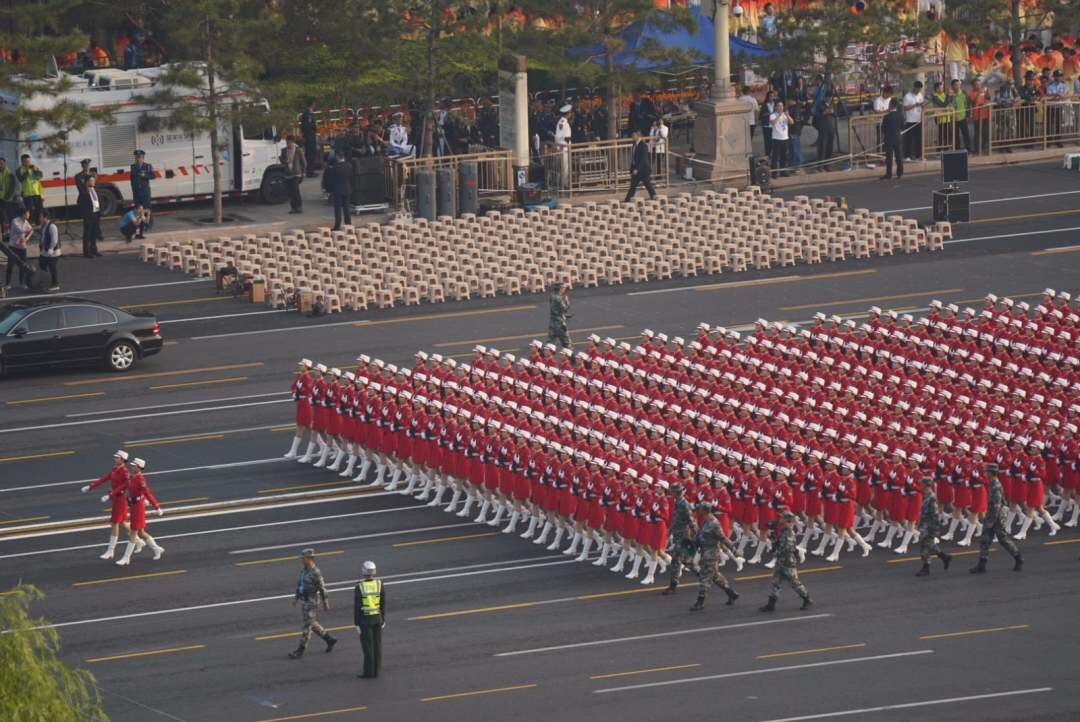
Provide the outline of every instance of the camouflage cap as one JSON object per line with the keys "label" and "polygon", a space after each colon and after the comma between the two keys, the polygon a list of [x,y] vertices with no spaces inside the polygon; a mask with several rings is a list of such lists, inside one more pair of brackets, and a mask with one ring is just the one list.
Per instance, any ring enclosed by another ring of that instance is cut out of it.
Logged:
{"label": "camouflage cap", "polygon": [[301,558],[314,558],[315,554],[315,550],[312,548],[306,548],[301,551]]}

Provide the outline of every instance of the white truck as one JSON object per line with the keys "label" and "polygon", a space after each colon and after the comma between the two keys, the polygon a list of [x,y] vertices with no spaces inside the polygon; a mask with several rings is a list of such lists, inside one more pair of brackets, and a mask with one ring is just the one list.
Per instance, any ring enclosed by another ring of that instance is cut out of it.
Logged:
{"label": "white truck", "polygon": [[[93,107],[112,107],[114,124],[93,123],[80,130],[68,132],[69,154],[51,155],[39,140],[63,130],[41,127],[17,141],[5,137],[0,143],[0,156],[6,157],[9,167],[17,167],[21,154],[28,153],[41,173],[45,207],[75,206],[77,195],[74,180],[82,159],[89,158],[96,172],[103,215],[113,215],[131,201],[130,170],[135,149],[143,149],[156,174],[151,186],[154,205],[212,198],[213,181],[209,135],[166,129],[153,132],[140,131],[140,117],[164,112],[146,104],[144,96],[155,89],[156,82],[167,66],[134,70],[94,69],[70,78],[74,86],[60,96],[36,94],[27,98],[0,92],[0,103],[12,107],[25,103],[42,107],[64,98]],[[223,127],[219,133],[222,150],[220,164],[223,191],[227,197],[256,193],[263,203],[278,204],[288,199],[285,170],[280,161],[281,146],[275,130],[268,122],[257,127],[243,126]],[[229,95],[231,102],[245,102],[270,111],[266,102],[235,92]]]}

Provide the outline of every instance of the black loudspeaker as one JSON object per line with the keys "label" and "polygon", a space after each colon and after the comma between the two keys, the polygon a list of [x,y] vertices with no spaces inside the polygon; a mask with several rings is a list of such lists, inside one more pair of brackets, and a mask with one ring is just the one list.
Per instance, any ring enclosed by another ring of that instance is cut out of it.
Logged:
{"label": "black loudspeaker", "polygon": [[749,160],[750,181],[752,185],[756,185],[764,191],[768,191],[771,187],[771,167],[769,158],[765,156],[752,156]]}
{"label": "black loudspeaker", "polygon": [[385,171],[385,158],[381,156],[365,156],[353,159],[352,164],[353,170],[351,204],[355,206],[362,206],[382,204],[386,202]]}
{"label": "black loudspeaker", "polygon": [[970,222],[970,193],[946,189],[933,192],[933,218],[935,222],[946,221],[951,223],[960,222]]}
{"label": "black loudspeaker", "polygon": [[541,188],[537,183],[526,183],[519,186],[517,190],[519,204],[523,207],[535,205],[539,204],[542,200]]}
{"label": "black loudspeaker", "polygon": [[968,182],[968,153],[966,150],[942,151],[941,158],[942,180],[946,184],[961,182]]}

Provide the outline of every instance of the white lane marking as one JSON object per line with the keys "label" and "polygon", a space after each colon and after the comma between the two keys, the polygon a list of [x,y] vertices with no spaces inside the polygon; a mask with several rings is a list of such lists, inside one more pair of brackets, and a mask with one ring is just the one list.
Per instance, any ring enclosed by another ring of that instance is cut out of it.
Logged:
{"label": "white lane marking", "polygon": [[78,418],[90,416],[98,416],[111,413],[126,413],[134,411],[139,411],[216,403],[229,401],[285,395],[291,394],[289,391],[279,391],[266,393],[235,396],[165,404],[158,404],[146,406],[94,411],[66,414],[64,418]]}
{"label": "white lane marking", "polygon": [[956,239],[944,241],[945,245],[964,243],[987,240],[991,240],[1057,233],[1062,233],[1080,231],[1080,226],[1074,227],[1058,228],[998,235]]}
{"label": "white lane marking", "polygon": [[[358,492],[351,495],[312,499],[239,509],[225,509],[180,517],[166,516],[159,519],[155,517],[153,523],[157,525],[167,522],[201,519],[229,514],[275,510],[338,501],[373,498],[395,494],[397,492],[384,492],[376,494]],[[395,512],[425,509],[424,505],[417,505],[318,517],[297,519],[213,529],[184,533],[183,536],[196,536],[304,523],[316,521]],[[92,527],[38,532],[6,537],[3,541],[11,541],[67,534],[81,533],[91,531],[100,533],[106,527],[108,516],[94,518],[101,523],[101,527]],[[60,552],[81,548],[91,548],[102,545],[97,544],[18,553],[0,556],[0,559],[21,557]],[[335,489],[327,491],[300,492],[310,494],[329,494],[339,490]]]}
{"label": "white lane marking", "polygon": [[267,430],[276,428],[280,428],[286,424],[278,424],[274,425],[269,425],[223,430],[200,431],[195,433],[182,434],[178,435],[132,440],[124,440],[123,445],[136,444],[146,444],[150,442],[166,441],[196,437],[231,434]]}
{"label": "white lane marking", "polygon": [[75,421],[24,427],[17,427],[0,429],[0,434],[14,433],[102,423],[107,423],[130,420],[196,413],[204,413],[272,404],[292,402],[291,398],[284,399],[191,409],[184,409],[158,413],[153,413],[97,419],[86,419]]}
{"label": "white lane marking", "polygon": [[234,550],[227,552],[232,555],[245,554],[297,547],[307,547],[339,542],[369,539],[427,531],[444,530],[469,526],[480,526],[475,521],[458,523],[376,533],[297,542],[252,548]]}
{"label": "white lane marking", "polygon": [[[562,559],[552,562],[546,561],[552,557],[531,558],[408,573],[383,577],[387,585],[413,583],[425,581],[440,581],[447,578],[458,578],[484,574],[517,571],[560,564],[576,563],[573,559]],[[294,598],[294,593],[252,598],[118,615],[100,618],[75,620],[34,627],[33,629],[50,629],[189,612]],[[329,585],[328,593],[351,592],[359,579],[351,579]],[[424,574],[437,575],[397,581],[396,577],[413,577]],[[491,567],[499,564],[515,564],[516,566],[500,567],[496,569],[480,569],[480,567]],[[10,634],[11,630],[1,630],[0,634]],[[530,560],[541,562],[529,564]]]}
{"label": "white lane marking", "polygon": [[269,310],[242,313],[205,316],[176,319],[161,320],[157,321],[160,325],[209,320],[214,320],[230,318],[239,318],[249,316],[282,313],[287,312],[291,309],[273,309]]}
{"label": "white lane marking", "polygon": [[[1066,191],[1032,195],[1007,197],[1001,198],[972,201],[971,205],[982,204],[989,204],[1013,201],[1018,200],[1024,200],[1048,197],[1055,197],[1080,193],[1080,190]],[[930,210],[933,206],[927,206],[923,207],[916,207],[883,211],[887,214],[895,214],[913,211]]]}
{"label": "white lane marking", "polygon": [[[828,661],[778,667],[773,667],[712,675],[670,680],[594,690],[594,694],[603,694],[673,685],[765,674],[787,671],[831,666],[908,657],[932,654],[934,650],[928,649],[922,650]],[[807,619],[804,617],[795,617],[791,619]]]}
{"label": "white lane marking", "polygon": [[[237,462],[230,462],[219,464],[196,466],[146,472],[144,476],[171,474],[207,470],[216,470],[276,463],[288,461],[282,457],[272,457],[274,458],[259,459]],[[0,488],[0,493],[6,493],[20,491],[33,490],[61,486],[80,485],[95,481],[97,477],[83,479],[7,488]]]}
{"label": "white lane marking", "polygon": [[243,336],[300,331],[307,331],[351,325],[356,326],[368,325],[371,321],[359,319],[357,320],[318,324],[316,325],[302,325],[250,331],[223,333],[199,336],[193,336],[188,340],[209,340],[221,338],[233,338]]}
{"label": "white lane marking", "polygon": [[818,614],[716,626],[704,627],[642,635],[560,645],[498,653],[493,656],[497,657],[506,657],[582,648],[667,637],[743,628],[827,618],[833,616],[828,613]]}
{"label": "white lane marking", "polygon": [[626,296],[641,296],[695,290],[707,286],[712,290],[718,290],[726,286],[737,288],[751,287],[753,285],[759,285],[764,286],[781,282],[792,281],[802,277],[796,275],[784,275],[786,276],[768,277],[751,281],[733,281],[728,284],[714,284],[710,283],[681,286],[670,288],[625,293]]}
{"label": "white lane marking", "polygon": [[774,719],[764,722],[798,722],[835,717],[858,715],[875,712],[914,708],[937,705],[997,698],[1048,692],[1054,691],[1052,687],[1036,688],[958,697],[947,698],[858,709]]}
{"label": "white lane marking", "polygon": [[[189,280],[157,283],[151,284],[133,285],[117,287],[70,291],[67,295],[79,296],[98,293],[102,293],[116,291],[184,285],[212,282],[212,279],[197,279]],[[19,296],[12,300],[24,300],[40,298],[47,298],[56,294],[39,294],[41,295]]]}

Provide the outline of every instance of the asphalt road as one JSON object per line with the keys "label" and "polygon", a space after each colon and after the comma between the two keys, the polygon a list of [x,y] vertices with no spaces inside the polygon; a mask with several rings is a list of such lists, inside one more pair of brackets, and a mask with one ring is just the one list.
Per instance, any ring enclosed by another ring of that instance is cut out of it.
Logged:
{"label": "asphalt road", "polygon": [[[510,351],[546,333],[546,300],[530,296],[339,315],[315,321],[217,297],[213,286],[121,256],[63,261],[64,292],[156,311],[170,345],[125,376],[94,369],[15,374],[0,384],[0,588],[24,578],[48,594],[33,610],[59,627],[65,659],[94,672],[113,720],[435,719],[456,720],[624,719],[753,720],[856,718],[890,720],[1074,720],[1078,718],[1076,595],[1080,588],[1080,535],[1068,529],[1052,540],[1037,532],[1024,545],[1027,567],[1015,575],[1001,552],[992,555],[989,575],[970,577],[970,549],[947,571],[916,580],[917,561],[877,549],[867,560],[844,554],[837,565],[810,558],[802,571],[817,604],[803,613],[789,591],[772,617],[756,611],[767,594],[767,569],[748,567],[734,578],[743,597],[730,609],[714,593],[705,612],[691,615],[692,587],[671,598],[605,571],[395,494],[362,490],[330,473],[284,461],[292,410],[286,391],[298,356],[349,367],[359,352],[403,363],[418,349],[465,356],[478,341]],[[574,292],[572,333],[635,337],[643,327],[689,335],[698,321],[741,326],[761,317],[801,322],[817,311],[858,315],[871,305],[921,311],[932,298],[975,304],[987,291],[1033,301],[1045,286],[1080,291],[1080,176],[1045,164],[972,172],[977,223],[960,226],[946,252]],[[149,461],[148,480],[167,512],[148,529],[168,550],[158,563],[144,553],[127,569],[97,559],[107,538],[97,494],[79,495],[79,486],[105,471],[118,445]],[[364,559],[375,559],[388,585],[389,611],[383,676],[359,681],[359,643],[351,629],[351,589]],[[327,656],[316,639],[303,660],[291,661],[300,615],[288,605],[298,570],[297,553],[305,545],[317,548],[334,607],[321,618],[343,641]],[[933,180],[915,177],[898,184],[844,184],[818,189],[821,195],[845,195],[851,205],[925,215]]]}

